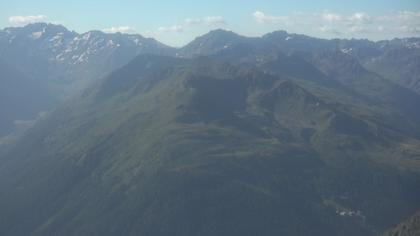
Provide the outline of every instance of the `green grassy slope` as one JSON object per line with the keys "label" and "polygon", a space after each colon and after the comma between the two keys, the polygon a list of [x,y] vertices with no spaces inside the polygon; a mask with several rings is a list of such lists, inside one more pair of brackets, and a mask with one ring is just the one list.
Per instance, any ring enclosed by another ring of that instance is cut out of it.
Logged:
{"label": "green grassy slope", "polygon": [[273,76],[248,67],[236,67],[204,58],[189,60],[143,55],[133,61],[84,93],[82,97],[70,101],[34,127],[8,153],[1,156],[0,175],[0,234],[5,235],[371,235],[383,231],[420,204],[418,200],[420,196],[419,165],[420,141],[411,136],[344,109],[338,104],[317,95],[292,81],[286,76]]}

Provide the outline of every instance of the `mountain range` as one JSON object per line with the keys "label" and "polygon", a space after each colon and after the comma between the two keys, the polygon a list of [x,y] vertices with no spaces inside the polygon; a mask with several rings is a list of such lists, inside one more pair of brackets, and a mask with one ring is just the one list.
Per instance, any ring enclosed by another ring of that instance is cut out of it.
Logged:
{"label": "mountain range", "polygon": [[[279,53],[287,55],[301,53],[297,58],[306,60],[313,55],[302,55],[334,51],[349,55],[366,68],[394,82],[415,92],[420,93],[419,63],[420,59],[420,41],[416,38],[397,39],[389,41],[372,42],[367,40],[324,40],[296,34],[289,34],[284,31],[278,31],[259,37],[252,38],[241,36],[230,31],[220,30],[215,30],[196,39],[182,48],[172,48],[150,38],[145,38],[139,35],[115,33],[109,34],[98,31],[91,31],[81,34],[71,31],[60,25],[41,23],[36,23],[21,27],[6,28],[0,31],[0,59],[8,63],[20,71],[37,81],[38,86],[44,87],[43,93],[53,98],[53,104],[57,104],[79,92],[112,71],[124,65],[138,55],[147,53],[185,58],[200,56],[216,56],[220,59],[234,63],[247,63],[255,65],[270,63],[277,58]],[[27,103],[21,105],[28,108],[26,115],[13,116],[13,120],[33,120],[38,117],[38,113],[50,110],[50,104],[35,105],[36,109],[29,108]],[[9,134],[14,127],[13,122],[9,120],[0,121],[4,128],[0,131],[1,135]]]}
{"label": "mountain range", "polygon": [[[415,38],[373,42],[366,40],[327,40],[279,31],[259,37],[245,37],[226,30],[211,31],[181,48],[172,48],[137,35],[107,34],[97,31],[79,34],[67,30],[61,26],[39,23],[20,28],[6,28],[0,33],[1,83],[12,91],[19,91],[36,99],[21,99],[13,92],[4,94],[20,111],[15,111],[6,103],[1,106],[4,133],[10,133],[17,120],[34,120],[25,131],[0,147],[0,235],[379,235],[420,209],[420,86],[419,67],[420,39]],[[38,115],[42,111],[50,111],[44,115]]]}
{"label": "mountain range", "polygon": [[[82,34],[67,30],[64,26],[42,23],[36,23],[22,27],[6,28],[0,31],[0,59],[6,62],[36,81],[37,85],[43,87],[43,91],[38,94],[42,96],[47,95],[52,97],[53,105],[56,105],[80,91],[112,71],[126,64],[137,55],[143,53],[170,54],[173,49],[160,43],[153,39],[143,37],[139,35],[108,34],[98,31],[92,31]],[[25,115],[13,116],[13,120],[33,120],[37,118],[39,112],[49,111],[51,107],[49,103],[37,104],[31,104],[26,101],[21,101],[20,107],[26,107]],[[13,121],[0,119],[1,126],[7,127],[7,129],[0,129],[0,135],[8,134],[13,127]],[[1,77],[8,77],[6,73]],[[1,110],[8,109],[2,106]]]}

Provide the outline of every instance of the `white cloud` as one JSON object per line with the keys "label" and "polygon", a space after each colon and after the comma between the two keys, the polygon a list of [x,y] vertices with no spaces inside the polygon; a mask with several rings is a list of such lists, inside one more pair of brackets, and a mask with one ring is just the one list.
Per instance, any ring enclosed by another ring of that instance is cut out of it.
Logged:
{"label": "white cloud", "polygon": [[159,27],[157,31],[159,32],[157,33],[169,33],[167,32],[179,33],[183,31],[183,26],[181,25],[172,25],[174,26],[166,27]]}
{"label": "white cloud", "polygon": [[288,16],[274,16],[268,15],[261,11],[255,11],[253,14],[254,19],[258,22],[261,23],[267,23],[271,24],[282,23],[286,22],[288,20]]}
{"label": "white cloud", "polygon": [[323,33],[333,34],[334,35],[338,36],[343,34],[343,33],[336,29],[324,25],[324,26],[319,27],[318,30]]}
{"label": "white cloud", "polygon": [[398,28],[398,29],[401,33],[416,34],[420,34],[420,26],[413,26],[407,25],[403,25]]}
{"label": "white cloud", "polygon": [[46,20],[47,18],[47,16],[43,15],[29,15],[27,16],[13,16],[9,17],[9,23],[16,26],[21,26],[26,25],[30,23],[41,22]]}
{"label": "white cloud", "polygon": [[226,20],[221,16],[206,16],[208,17],[198,18],[188,18],[184,20],[184,24],[187,26],[198,25],[217,26],[221,26],[226,24]]}
{"label": "white cloud", "polygon": [[273,25],[279,28],[298,33],[316,33],[316,32],[334,37],[338,35],[342,35],[346,37],[373,37],[380,38],[385,36],[390,37],[420,36],[420,11],[407,11],[391,12],[387,14],[376,16],[370,15],[365,12],[356,12],[349,14],[340,14],[325,10],[321,12],[292,12],[286,15],[271,15],[260,11],[256,11],[252,14],[255,21],[261,24]]}
{"label": "white cloud", "polygon": [[193,25],[200,24],[202,23],[202,19],[200,18],[186,18],[184,21],[186,25]]}
{"label": "white cloud", "polygon": [[324,20],[331,22],[338,21],[342,21],[343,19],[344,18],[340,15],[333,13],[325,11],[321,15]]}
{"label": "white cloud", "polygon": [[152,32],[152,34],[174,33],[181,33],[183,32],[194,27],[202,27],[204,26],[212,28],[217,27],[222,27],[227,24],[226,20],[221,16],[206,16],[208,17],[196,18],[187,18],[182,21],[182,23],[173,25],[171,26],[163,26],[159,27],[156,31]]}
{"label": "white cloud", "polygon": [[224,18],[220,16],[208,16],[210,17],[206,17],[205,16],[204,21],[206,24],[211,26],[224,25],[226,24],[226,22]]}
{"label": "white cloud", "polygon": [[384,21],[388,23],[389,24],[394,26],[394,30],[396,30],[402,33],[405,33],[417,35],[420,34],[420,11],[416,12],[412,11],[400,11],[393,15],[390,15],[386,16]]}
{"label": "white cloud", "polygon": [[[372,23],[372,17],[366,13],[362,12],[356,12],[351,15],[347,16],[327,11],[322,12],[324,13],[318,14],[314,14],[314,16],[318,16],[318,15],[325,21],[334,24],[346,24],[350,26],[352,26],[356,24],[367,24]],[[318,20],[316,19],[311,19],[314,20]]]}
{"label": "white cloud", "polygon": [[363,12],[356,12],[351,16],[347,19],[352,23],[356,23],[367,24],[372,23],[372,17],[367,14]]}
{"label": "white cloud", "polygon": [[350,32],[357,33],[371,33],[372,31],[372,29],[366,28],[368,27],[360,26],[354,25],[356,26],[352,26],[348,29]]}
{"label": "white cloud", "polygon": [[414,20],[418,22],[416,23],[420,23],[418,20],[420,19],[420,11],[416,12],[410,11],[399,11],[396,16],[399,20],[406,21],[412,21]]}
{"label": "white cloud", "polygon": [[103,29],[104,32],[109,33],[118,33],[116,32],[125,33],[134,33],[135,31],[132,27],[128,26],[114,26],[109,28]]}

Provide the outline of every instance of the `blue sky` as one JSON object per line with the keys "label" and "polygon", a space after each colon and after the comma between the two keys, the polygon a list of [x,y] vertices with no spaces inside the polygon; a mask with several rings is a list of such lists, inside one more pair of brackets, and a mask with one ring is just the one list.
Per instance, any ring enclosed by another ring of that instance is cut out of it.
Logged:
{"label": "blue sky", "polygon": [[52,0],[0,0],[0,28],[11,26],[19,26],[32,22],[42,21],[61,24],[80,33],[95,29],[110,32],[116,31],[141,34],[145,36],[152,37],[172,46],[182,46],[198,36],[216,28],[224,28],[247,36],[258,36],[276,30],[286,30],[292,33],[302,33],[323,38],[367,38],[375,40],[398,37],[420,36],[420,0],[325,0],[311,1],[295,0],[291,1],[273,0],[214,0],[210,1],[186,0],[169,1],[157,0],[150,1],[142,0],[121,0],[117,1],[93,0],[70,0],[66,1]]}

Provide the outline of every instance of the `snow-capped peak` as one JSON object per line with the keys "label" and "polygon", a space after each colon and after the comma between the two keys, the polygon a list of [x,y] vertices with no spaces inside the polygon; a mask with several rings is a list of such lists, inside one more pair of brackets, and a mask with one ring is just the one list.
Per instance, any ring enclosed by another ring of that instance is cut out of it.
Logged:
{"label": "snow-capped peak", "polygon": [[345,49],[341,49],[341,52],[346,53],[344,54],[348,54],[351,53],[353,49],[351,48],[343,48]]}
{"label": "snow-capped peak", "polygon": [[33,32],[31,35],[31,38],[34,39],[39,39],[45,32],[45,26],[42,31]]}

